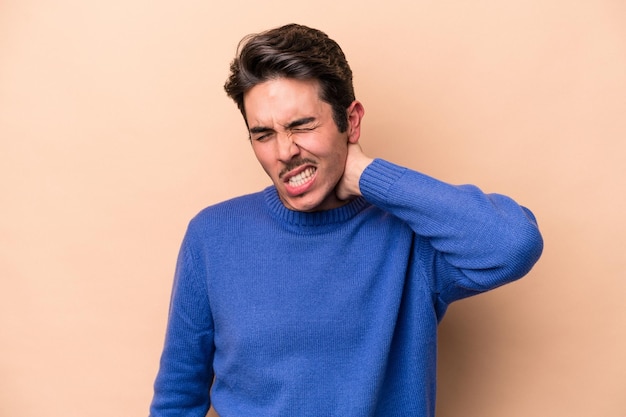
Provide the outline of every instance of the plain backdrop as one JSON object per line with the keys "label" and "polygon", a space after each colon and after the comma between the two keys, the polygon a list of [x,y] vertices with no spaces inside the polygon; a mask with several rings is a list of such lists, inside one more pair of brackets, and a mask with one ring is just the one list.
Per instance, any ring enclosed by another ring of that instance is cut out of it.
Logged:
{"label": "plain backdrop", "polygon": [[486,191],[508,194],[535,212],[545,239],[545,253],[533,271],[519,282],[453,305],[440,328],[438,417],[626,417],[626,259],[625,252],[626,174],[626,3],[620,0],[336,1],[297,2],[282,0],[228,2],[141,0],[2,0],[0,10],[0,415],[22,417],[146,416],[163,341],[172,277],[178,248],[189,218],[208,205],[270,184],[251,153],[240,113],[222,90],[238,42],[244,35],[294,21],[320,28],[341,44],[354,71],[357,96],[366,108],[362,140],[364,151],[454,183],[474,183]]}

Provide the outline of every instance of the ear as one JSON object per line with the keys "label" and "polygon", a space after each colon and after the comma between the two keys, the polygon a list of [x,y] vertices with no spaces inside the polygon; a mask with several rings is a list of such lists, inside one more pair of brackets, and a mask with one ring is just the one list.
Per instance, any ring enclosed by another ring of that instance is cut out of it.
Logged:
{"label": "ear", "polygon": [[348,141],[353,144],[358,142],[359,138],[360,138],[361,122],[364,115],[364,107],[359,101],[355,100],[347,109],[348,123]]}

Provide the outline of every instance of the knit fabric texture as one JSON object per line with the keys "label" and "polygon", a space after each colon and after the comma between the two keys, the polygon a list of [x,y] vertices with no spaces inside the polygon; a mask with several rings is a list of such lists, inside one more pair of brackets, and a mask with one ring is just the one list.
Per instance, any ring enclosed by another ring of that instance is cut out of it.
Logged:
{"label": "knit fabric texture", "polygon": [[308,213],[289,210],[282,203],[274,187],[214,205],[201,211],[190,223],[180,250],[172,293],[165,343],[150,411],[152,417],[173,416],[204,417],[211,403],[221,417],[293,416],[386,417],[401,416],[432,417],[435,412],[437,328],[450,302],[498,287],[525,275],[540,257],[543,243],[533,214],[504,195],[482,193],[476,186],[455,186],[377,158],[362,174],[360,185],[363,196],[333,210]]}

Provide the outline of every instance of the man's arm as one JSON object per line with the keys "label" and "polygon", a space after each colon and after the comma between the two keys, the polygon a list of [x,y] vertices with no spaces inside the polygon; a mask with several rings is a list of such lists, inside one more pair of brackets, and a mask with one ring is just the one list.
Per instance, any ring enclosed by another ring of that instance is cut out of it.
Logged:
{"label": "man's arm", "polygon": [[210,407],[209,390],[213,376],[212,369],[212,361],[214,352],[213,337],[213,326],[204,274],[196,262],[193,253],[193,234],[188,230],[180,250],[172,292],[166,336],[158,374],[154,386],[154,395],[150,409],[150,417],[162,417],[182,415],[204,417]]}
{"label": "man's arm", "polygon": [[444,301],[449,302],[464,295],[450,287],[461,287],[470,291],[485,291],[526,275],[542,253],[543,241],[532,213],[508,197],[497,194],[486,194],[476,187],[469,185],[457,186],[448,184],[418,172],[401,167],[382,160],[373,160],[364,155],[358,144],[350,144],[344,177],[336,189],[340,198],[345,199],[361,195],[371,203],[406,222],[418,236],[425,237],[437,253],[436,268],[438,277],[445,276],[446,281],[437,283],[436,291],[448,291]]}

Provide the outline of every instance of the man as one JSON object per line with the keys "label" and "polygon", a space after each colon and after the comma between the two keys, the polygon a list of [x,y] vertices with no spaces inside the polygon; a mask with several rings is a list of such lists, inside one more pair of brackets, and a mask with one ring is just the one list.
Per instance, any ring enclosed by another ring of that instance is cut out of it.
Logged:
{"label": "man", "polygon": [[351,71],[339,46],[320,31],[297,25],[287,25],[247,38],[241,46],[224,89],[240,108],[250,135],[252,150],[274,185],[263,190],[206,208],[190,222],[178,259],[166,338],[151,409],[151,416],[204,416],[211,404],[221,417],[268,416],[434,416],[437,326],[451,302],[498,287],[527,274],[542,252],[542,240],[532,213],[505,196],[484,194],[475,186],[454,186],[383,160],[366,157],[359,144],[364,107],[354,96]]}

